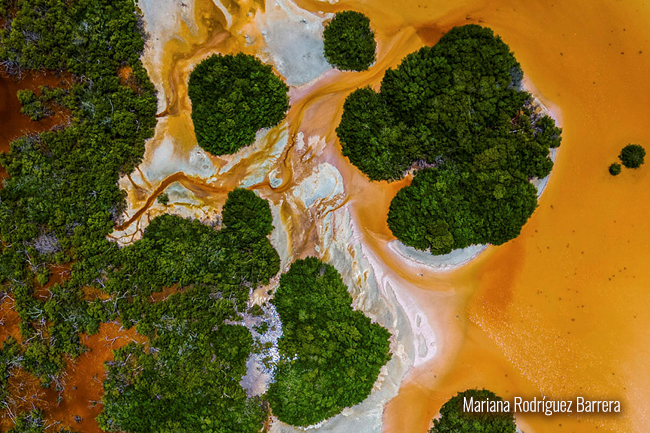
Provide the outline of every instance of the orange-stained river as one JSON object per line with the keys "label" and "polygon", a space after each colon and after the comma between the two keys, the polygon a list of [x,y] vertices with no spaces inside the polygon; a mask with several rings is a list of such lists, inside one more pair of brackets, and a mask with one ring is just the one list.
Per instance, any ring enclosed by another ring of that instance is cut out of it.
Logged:
{"label": "orange-stained river", "polygon": [[[377,0],[328,2],[295,0],[300,7],[312,11],[360,10],[369,16],[379,42],[378,61],[367,73],[331,73],[305,90],[293,91],[289,121],[290,141],[297,132],[326,138],[325,158],[342,173],[348,201],[365,246],[375,254],[383,268],[407,288],[436,330],[438,353],[433,360],[410,371],[396,396],[384,409],[384,433],[425,433],[442,404],[457,392],[469,388],[486,387],[507,399],[518,395],[525,398],[570,399],[579,396],[623,401],[621,415],[517,415],[519,426],[528,433],[616,431],[621,432],[650,432],[650,311],[650,201],[645,194],[650,190],[650,167],[625,171],[615,179],[606,171],[624,145],[631,142],[650,146],[650,4],[644,1],[474,0],[403,1]],[[478,23],[493,28],[513,50],[536,94],[562,121],[563,141],[551,178],[535,213],[517,239],[498,247],[491,247],[471,263],[455,271],[444,273],[409,267],[386,247],[393,238],[385,223],[391,198],[403,184],[370,183],[341,155],[334,131],[346,96],[358,86],[378,85],[386,68],[396,66],[404,56],[425,44],[434,44],[448,28],[467,23]],[[161,116],[166,117],[167,129],[187,150],[194,146],[185,82],[192,60],[214,52],[256,51],[232,30],[250,18],[247,9],[228,5],[234,23],[229,33],[223,30],[223,15],[207,0],[197,0],[198,33],[184,29],[185,43],[175,40],[166,45],[162,73],[168,106]],[[74,414],[84,415],[84,432],[98,431],[92,420],[98,409],[87,405],[101,389],[94,381],[78,397],[73,390],[66,391],[63,407],[49,411],[55,418],[70,423]],[[115,329],[104,327],[100,335],[88,341],[96,354],[83,354],[71,370],[70,383],[81,384],[78,378],[101,373],[90,359],[107,359],[106,342],[117,335]],[[273,202],[289,187],[299,164],[287,156],[283,186],[272,190],[265,182],[254,187]],[[154,199],[143,197],[142,206],[152,205]],[[239,176],[222,183],[235,186]]]}

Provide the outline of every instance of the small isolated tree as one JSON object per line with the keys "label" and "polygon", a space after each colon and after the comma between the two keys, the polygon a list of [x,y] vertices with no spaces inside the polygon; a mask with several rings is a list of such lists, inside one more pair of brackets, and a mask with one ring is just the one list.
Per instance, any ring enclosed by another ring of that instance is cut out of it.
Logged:
{"label": "small isolated tree", "polygon": [[362,71],[367,69],[375,60],[376,43],[369,19],[363,13],[352,11],[338,12],[330,23],[326,25],[324,32],[324,46],[325,56],[329,63],[340,70]]}
{"label": "small isolated tree", "polygon": [[620,174],[621,172],[621,164],[617,163],[612,163],[609,167],[609,172],[612,176],[616,176]]}
{"label": "small isolated tree", "polygon": [[619,158],[623,164],[626,168],[637,168],[641,166],[644,162],[644,158],[646,154],[645,149],[641,145],[635,144],[629,144],[623,148],[619,156]]}
{"label": "small isolated tree", "polygon": [[157,202],[165,206],[169,203],[169,197],[167,193],[163,192],[164,193],[159,194],[157,198]]}
{"label": "small isolated tree", "polygon": [[516,433],[516,426],[513,413],[509,412],[495,412],[485,413],[465,412],[463,407],[465,399],[473,398],[473,402],[486,400],[497,401],[501,401],[502,399],[489,390],[484,390],[471,389],[459,393],[444,404],[440,411],[441,417],[434,420],[434,424],[429,433]]}

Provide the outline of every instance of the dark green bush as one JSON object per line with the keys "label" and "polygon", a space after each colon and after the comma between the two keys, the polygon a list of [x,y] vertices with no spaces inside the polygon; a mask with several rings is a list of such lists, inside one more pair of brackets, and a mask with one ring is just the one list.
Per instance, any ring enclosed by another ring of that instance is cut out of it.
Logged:
{"label": "dark green bush", "polygon": [[621,172],[621,164],[617,163],[612,163],[609,167],[609,172],[612,176],[616,176],[620,174]]}
{"label": "dark green bush", "polygon": [[214,55],[201,62],[190,74],[188,91],[192,104],[192,118],[198,144],[213,155],[232,154],[255,141],[256,132],[261,129],[275,126],[284,118],[289,107],[288,88],[282,80],[274,74],[271,66],[265,65],[256,57],[240,53],[236,55]]}
{"label": "dark green bush", "polygon": [[334,18],[327,24],[324,30],[324,45],[325,57],[332,66],[342,70],[362,71],[367,69],[375,60],[376,43],[369,19],[360,12],[352,11],[337,12]]}
{"label": "dark green bush", "polygon": [[272,220],[273,220],[268,201],[259,197],[252,191],[242,188],[238,188],[228,193],[228,198],[223,208],[222,215],[223,224],[229,229],[241,232],[247,231],[251,231],[253,236],[259,238],[269,235],[273,229]]}
{"label": "dark green bush", "polygon": [[635,144],[629,144],[622,149],[619,158],[623,164],[627,168],[637,168],[641,166],[644,162],[644,158],[646,154],[645,149],[641,145]]}
{"label": "dark green bush", "polygon": [[168,194],[163,192],[164,193],[159,194],[156,200],[159,203],[165,206],[169,203],[169,198]]}

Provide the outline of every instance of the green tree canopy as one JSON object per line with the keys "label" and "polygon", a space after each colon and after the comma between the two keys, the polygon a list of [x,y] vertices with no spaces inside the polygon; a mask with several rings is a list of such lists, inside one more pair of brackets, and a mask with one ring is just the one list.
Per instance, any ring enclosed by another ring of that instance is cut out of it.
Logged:
{"label": "green tree canopy", "polygon": [[277,367],[274,382],[270,385],[267,396],[274,414],[282,421],[295,426],[305,426],[317,423],[338,414],[345,408],[360,403],[368,396],[378,376],[380,368],[390,359],[389,346],[389,331],[377,324],[373,324],[362,312],[352,310],[352,299],[337,270],[315,258],[311,257],[293,263],[289,271],[281,277],[280,285],[272,302],[276,307],[282,321],[283,335],[278,343],[282,359]]}
{"label": "green tree canopy", "polygon": [[[388,224],[393,233],[399,234],[399,238],[406,244],[422,250],[428,249],[434,254],[447,254],[454,248],[463,248],[476,243],[484,243],[501,244],[519,235],[521,229],[536,207],[536,188],[525,179],[516,178],[503,169],[479,173],[457,173],[449,169],[437,169],[427,168],[417,172],[411,185],[399,191],[391,203],[388,219]],[[468,194],[467,190],[472,190],[473,194]]]}
{"label": "green tree canopy", "polygon": [[641,145],[635,144],[629,144],[622,149],[619,158],[623,164],[627,168],[637,168],[641,166],[644,162],[644,158],[646,154],[645,149]]}
{"label": "green tree canopy", "polygon": [[612,176],[616,176],[620,174],[621,172],[621,164],[617,163],[612,163],[609,167],[609,172]]}
{"label": "green tree canopy", "polygon": [[[272,228],[270,224],[271,214],[268,202],[258,197],[251,191],[238,189],[229,193],[223,213],[223,219],[230,225],[219,231],[196,220],[191,220],[172,215],[161,215],[152,220],[145,231],[143,239],[123,249],[116,255],[107,271],[108,278],[103,289],[109,293],[126,294],[147,297],[153,293],[175,284],[181,287],[199,284],[221,284],[232,285],[234,290],[240,291],[242,285],[268,284],[270,278],[279,271],[280,258],[267,237]],[[253,204],[255,217],[242,211],[244,203]],[[247,299],[248,291],[247,287],[241,294],[240,301]],[[261,220],[269,223],[260,225]]]}
{"label": "green tree canopy", "polygon": [[532,178],[542,178],[549,174],[553,164],[550,158],[550,149],[559,146],[561,131],[550,117],[541,114],[532,106],[530,94],[520,90],[523,72],[507,45],[489,29],[474,25],[453,28],[434,47],[425,47],[405,57],[397,68],[386,70],[379,94],[370,88],[357,89],[345,101],[342,119],[336,131],[341,143],[343,154],[372,180],[394,180],[402,178],[409,169],[427,167],[416,174],[413,184],[399,192],[393,201],[388,218],[389,226],[396,237],[409,246],[439,254],[478,243],[501,244],[517,236],[536,206],[536,191],[528,181]]}
{"label": "green tree canopy", "polygon": [[230,191],[222,212],[223,224],[229,229],[241,231],[250,230],[252,236],[259,238],[269,235],[273,229],[272,221],[273,219],[268,201],[259,197],[252,191],[241,188]]}
{"label": "green tree canopy", "polygon": [[144,306],[142,323],[138,325],[139,331],[151,333],[152,337],[148,346],[132,343],[116,351],[113,360],[106,363],[107,375],[104,385],[103,410],[97,420],[104,431],[138,433],[184,432],[259,433],[266,412],[260,399],[249,399],[239,383],[246,372],[246,362],[251,351],[252,341],[250,332],[243,326],[223,323],[227,320],[239,320],[232,302],[222,297],[219,285],[211,288],[202,285],[174,295],[162,302]]}
{"label": "green tree canopy", "polygon": [[[104,290],[118,299],[114,300],[123,324],[128,327],[135,325],[139,334],[149,337],[148,345],[131,344],[115,352],[115,359],[106,364],[107,378],[104,383],[103,411],[98,418],[99,425],[106,431],[137,433],[182,432],[258,433],[267,410],[261,398],[248,398],[240,384],[253,343],[251,333],[238,323],[241,319],[238,312],[246,310],[249,291],[268,282],[279,270],[279,256],[266,237],[272,230],[269,204],[250,191],[236,190],[229,194],[223,210],[223,220],[229,225],[219,231],[202,223],[170,215],[160,215],[150,222],[142,239],[120,250],[107,274]],[[149,295],[173,284],[180,291],[160,302],[151,303]]]}
{"label": "green tree canopy", "polygon": [[473,398],[474,401],[496,400],[501,401],[502,399],[491,391],[485,390],[470,389],[459,393],[444,404],[440,411],[440,418],[434,419],[434,424],[429,433],[516,433],[516,424],[512,413],[468,413],[464,411],[463,405],[465,399]]}
{"label": "green tree canopy", "polygon": [[323,33],[325,57],[332,66],[342,70],[362,71],[367,69],[375,60],[376,43],[369,19],[362,13],[354,11],[345,11],[336,13],[334,18],[326,25]]}
{"label": "green tree canopy", "polygon": [[166,192],[162,192],[164,193],[159,194],[156,200],[159,203],[165,206],[168,204],[169,204],[169,196]]}
{"label": "green tree canopy", "polygon": [[256,57],[240,53],[236,55],[214,55],[201,62],[190,74],[188,91],[192,104],[192,118],[198,144],[213,155],[231,154],[254,142],[256,132],[261,129],[275,126],[284,118],[289,107],[288,88],[282,80],[274,74],[271,66],[265,65]]}

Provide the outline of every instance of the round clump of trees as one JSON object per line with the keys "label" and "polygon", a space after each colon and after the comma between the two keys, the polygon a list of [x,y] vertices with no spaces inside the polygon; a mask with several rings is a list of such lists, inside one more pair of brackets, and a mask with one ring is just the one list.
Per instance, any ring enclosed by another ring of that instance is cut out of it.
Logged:
{"label": "round clump of trees", "polygon": [[444,404],[440,411],[440,418],[434,419],[433,426],[428,433],[454,433],[458,432],[477,433],[516,433],[516,425],[513,413],[509,412],[501,412],[473,413],[464,411],[464,399],[473,399],[474,402],[479,401],[502,401],[501,397],[488,390],[471,389],[459,393]]}
{"label": "round clump of trees", "polygon": [[281,79],[273,73],[272,67],[264,64],[254,56],[240,53],[236,55],[214,55],[201,62],[190,74],[188,91],[192,104],[192,119],[198,144],[212,155],[232,154],[255,141],[256,132],[261,129],[275,126],[283,120],[289,108],[288,87]]}
{"label": "round clump of trees", "polygon": [[405,57],[397,68],[386,70],[379,93],[368,87],[356,90],[345,100],[342,118],[337,131],[344,155],[373,181],[391,181],[402,179],[410,169],[418,169],[411,185],[402,189],[392,201],[388,217],[388,225],[395,236],[406,245],[440,255],[474,244],[501,244],[516,237],[537,206],[537,192],[530,179],[547,177],[553,166],[549,150],[560,145],[561,131],[550,117],[538,114],[532,105],[532,95],[520,89],[523,71],[508,46],[488,28],[467,25],[451,29],[434,47],[425,47]]}
{"label": "round clump of trees", "polygon": [[626,168],[639,168],[643,164],[646,153],[645,149],[641,145],[635,144],[627,144],[621,151],[619,158],[623,164]]}
{"label": "round clump of trees", "polygon": [[330,64],[340,70],[362,71],[368,69],[375,60],[376,43],[369,19],[362,13],[354,11],[344,11],[335,14],[334,18],[327,24],[324,30],[324,45],[325,57]]}

